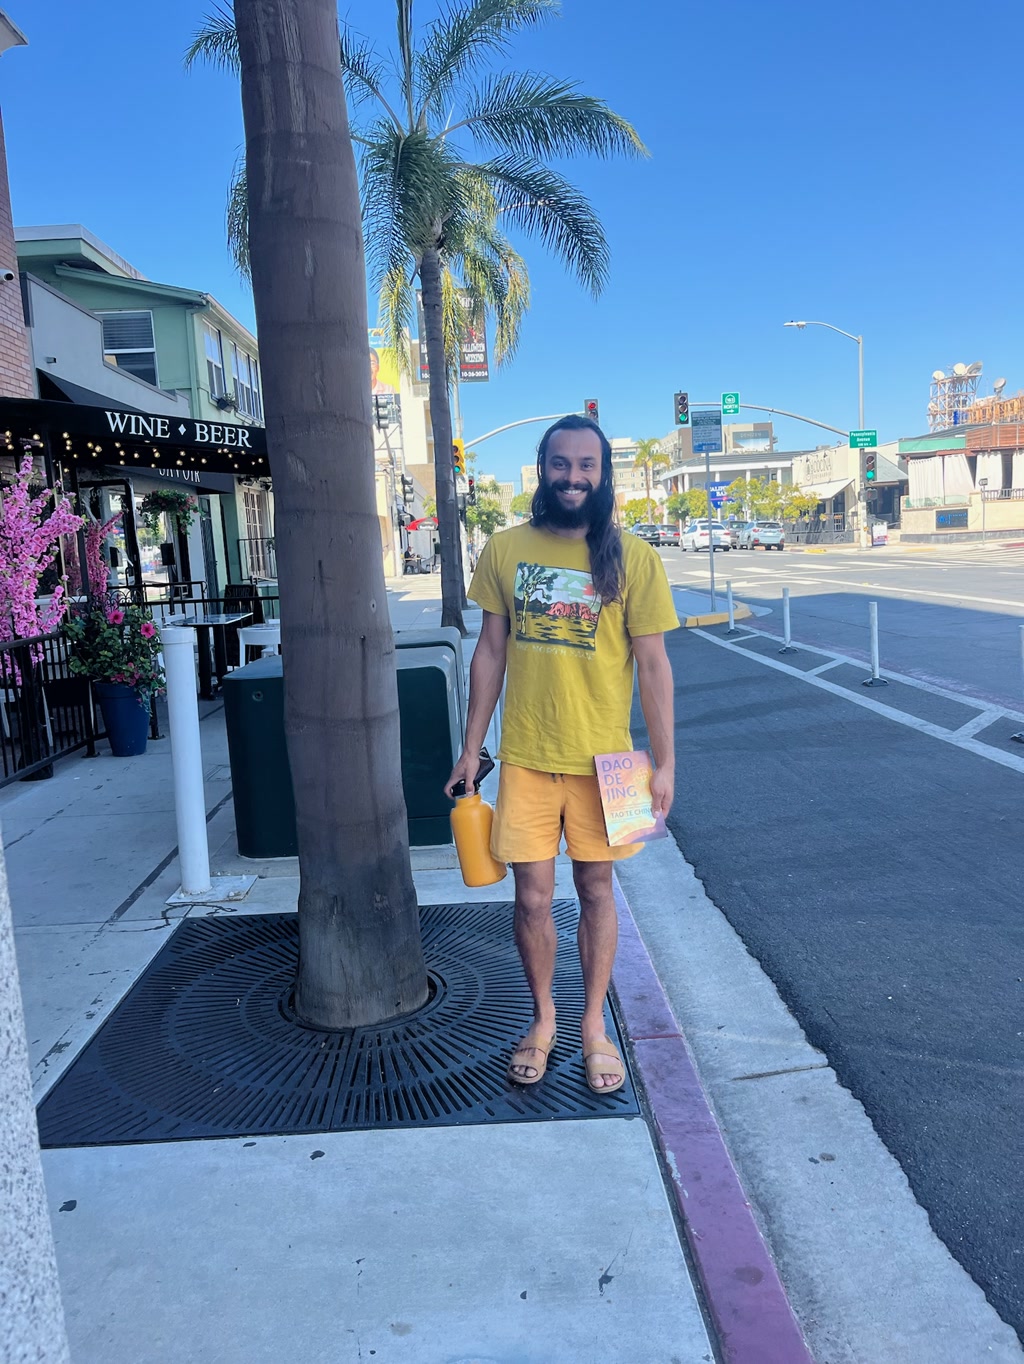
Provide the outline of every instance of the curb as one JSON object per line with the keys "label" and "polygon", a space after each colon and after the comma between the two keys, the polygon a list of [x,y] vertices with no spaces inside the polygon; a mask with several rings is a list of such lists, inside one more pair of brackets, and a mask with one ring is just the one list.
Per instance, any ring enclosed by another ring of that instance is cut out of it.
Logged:
{"label": "curb", "polygon": [[652,1114],[657,1141],[725,1364],[815,1364],[759,1228],[696,1068],[695,1061],[663,989],[616,876],[614,886],[621,930],[613,980],[618,1009],[634,1060],[634,1068]]}
{"label": "curb", "polygon": [[[689,616],[682,622],[685,628],[696,627],[725,623],[729,620],[728,612],[718,612],[696,616]],[[733,616],[735,620],[747,619],[754,614],[747,606],[737,603],[734,607]]]}

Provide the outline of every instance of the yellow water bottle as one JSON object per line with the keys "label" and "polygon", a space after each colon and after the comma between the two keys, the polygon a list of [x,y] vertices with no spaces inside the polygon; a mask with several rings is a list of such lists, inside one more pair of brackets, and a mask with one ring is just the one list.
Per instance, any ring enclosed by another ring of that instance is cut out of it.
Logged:
{"label": "yellow water bottle", "polygon": [[494,884],[504,879],[508,868],[491,855],[490,844],[494,810],[482,798],[477,787],[482,777],[495,766],[484,751],[481,756],[484,761],[471,793],[466,793],[465,782],[459,782],[454,789],[455,805],[450,817],[451,825],[464,882],[469,887],[481,887]]}

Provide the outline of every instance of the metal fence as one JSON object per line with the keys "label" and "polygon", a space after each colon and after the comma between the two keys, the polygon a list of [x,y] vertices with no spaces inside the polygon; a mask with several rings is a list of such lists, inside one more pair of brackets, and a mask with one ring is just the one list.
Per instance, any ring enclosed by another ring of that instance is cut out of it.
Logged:
{"label": "metal fence", "polygon": [[0,644],[0,786],[34,776],[50,776],[52,760],[86,747],[93,756],[97,734],[89,680],[71,675],[69,664],[70,647],[62,632]]}
{"label": "metal fence", "polygon": [[824,518],[801,518],[786,526],[786,539],[795,544],[826,544],[851,543],[855,537],[852,530],[847,529],[845,516],[833,516]]}

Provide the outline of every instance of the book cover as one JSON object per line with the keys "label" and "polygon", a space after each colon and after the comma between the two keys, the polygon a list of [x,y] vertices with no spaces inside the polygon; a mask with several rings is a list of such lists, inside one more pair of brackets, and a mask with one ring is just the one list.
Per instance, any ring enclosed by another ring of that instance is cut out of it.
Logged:
{"label": "book cover", "polygon": [[667,832],[663,816],[653,817],[650,786],[652,770],[651,756],[645,750],[597,755],[595,760],[609,845],[614,847],[666,837]]}

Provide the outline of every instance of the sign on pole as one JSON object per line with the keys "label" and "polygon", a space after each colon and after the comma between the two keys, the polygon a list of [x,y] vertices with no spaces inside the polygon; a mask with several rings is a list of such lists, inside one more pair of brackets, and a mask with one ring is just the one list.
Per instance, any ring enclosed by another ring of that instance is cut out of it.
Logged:
{"label": "sign on pole", "polygon": [[877,430],[865,430],[852,430],[849,435],[849,444],[851,449],[866,449],[876,447],[878,443],[877,436]]}
{"label": "sign on pole", "polygon": [[726,493],[729,483],[725,481],[713,481],[707,485],[711,502],[714,507],[719,508],[723,506],[726,499]]}
{"label": "sign on pole", "polygon": [[723,451],[722,436],[722,410],[704,409],[693,409],[691,413],[692,447],[694,454],[704,454],[719,453]]}
{"label": "sign on pole", "polygon": [[722,394],[721,404],[723,417],[736,416],[740,414],[740,396],[739,392],[728,392]]}

